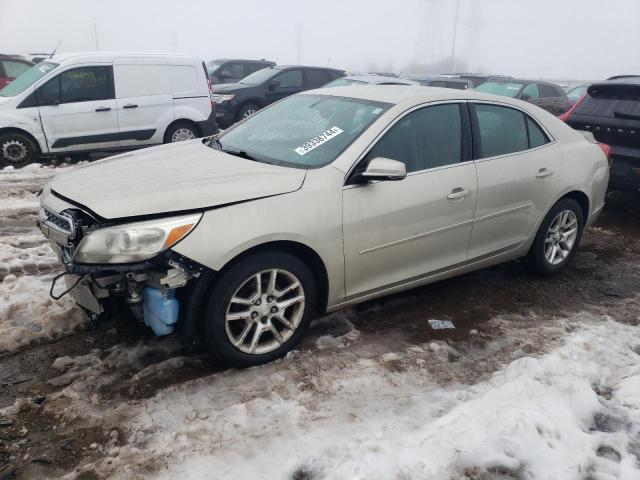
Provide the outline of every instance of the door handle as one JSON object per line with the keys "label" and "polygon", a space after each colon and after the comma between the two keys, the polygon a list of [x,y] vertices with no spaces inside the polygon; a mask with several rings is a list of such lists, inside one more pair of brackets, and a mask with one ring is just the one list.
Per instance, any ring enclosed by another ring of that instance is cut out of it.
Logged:
{"label": "door handle", "polygon": [[554,172],[551,170],[546,169],[548,168],[541,168],[537,174],[536,173],[536,178],[544,178],[549,176],[553,174]]}
{"label": "door handle", "polygon": [[111,108],[107,107],[101,107],[94,110],[97,112],[106,112],[111,111]]}
{"label": "door handle", "polygon": [[470,195],[470,190],[461,188],[462,187],[459,187],[454,189],[451,193],[447,195],[447,199],[453,200],[460,199],[461,199],[469,195]]}
{"label": "door handle", "polygon": [[128,104],[123,106],[123,109],[127,109],[138,108],[138,105],[136,104]]}

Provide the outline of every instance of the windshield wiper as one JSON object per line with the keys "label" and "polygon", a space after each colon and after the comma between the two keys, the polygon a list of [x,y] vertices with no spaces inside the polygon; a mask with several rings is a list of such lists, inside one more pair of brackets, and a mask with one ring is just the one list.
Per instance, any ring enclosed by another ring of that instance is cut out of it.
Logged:
{"label": "windshield wiper", "polygon": [[638,115],[614,111],[614,117],[619,118],[636,120],[640,120],[640,115]]}
{"label": "windshield wiper", "polygon": [[216,146],[213,147],[223,152],[249,160],[258,161],[257,159],[249,154],[245,151],[241,150],[227,149],[223,147],[219,139],[215,138],[212,143]]}

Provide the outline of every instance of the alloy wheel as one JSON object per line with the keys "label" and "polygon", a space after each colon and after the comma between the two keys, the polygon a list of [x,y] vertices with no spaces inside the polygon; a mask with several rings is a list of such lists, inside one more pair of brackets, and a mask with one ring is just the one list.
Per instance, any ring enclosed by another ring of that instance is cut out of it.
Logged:
{"label": "alloy wheel", "polygon": [[244,111],[242,117],[243,119],[251,116],[255,114],[258,111],[255,109],[251,108]]}
{"label": "alloy wheel", "polygon": [[578,233],[578,220],[575,213],[571,210],[562,210],[554,219],[550,225],[545,238],[545,257],[547,262],[552,265],[558,265],[564,261],[572,251],[576,241]]}
{"label": "alloy wheel", "polygon": [[287,270],[274,268],[259,272],[244,281],[232,296],[227,307],[225,317],[225,328],[228,339],[238,350],[250,354],[264,354],[273,351],[290,339],[300,325],[305,309],[305,292],[299,279]]}

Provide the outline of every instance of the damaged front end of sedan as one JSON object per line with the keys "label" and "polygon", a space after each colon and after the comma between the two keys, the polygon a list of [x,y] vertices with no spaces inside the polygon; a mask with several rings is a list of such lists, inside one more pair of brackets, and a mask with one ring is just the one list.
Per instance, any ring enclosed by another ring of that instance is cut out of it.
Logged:
{"label": "damaged front end of sedan", "polygon": [[[179,301],[176,297],[176,291],[204,272],[204,267],[170,250],[176,244],[184,238],[196,227],[202,216],[201,212],[184,214],[140,221],[122,222],[106,221],[74,205],[60,210],[49,207],[42,201],[38,223],[40,229],[49,240],[65,271],[55,278],[51,287],[51,296],[57,300],[68,293],[92,318],[97,318],[113,305],[127,305],[136,317],[152,329],[156,335],[166,335],[174,332],[180,311]],[[62,281],[67,285],[63,288],[59,285]]]}

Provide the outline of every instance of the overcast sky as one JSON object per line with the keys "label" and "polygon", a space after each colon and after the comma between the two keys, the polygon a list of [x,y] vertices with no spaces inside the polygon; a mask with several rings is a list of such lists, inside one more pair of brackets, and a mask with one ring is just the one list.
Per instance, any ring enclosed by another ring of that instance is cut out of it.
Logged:
{"label": "overcast sky", "polygon": [[[282,64],[298,63],[298,34],[303,64],[326,65],[357,71],[376,69],[405,70],[412,64],[443,60],[451,54],[456,0],[262,0],[102,0],[0,0],[0,53],[21,53],[49,51],[61,40],[60,51],[96,50],[96,43],[100,50],[137,51],[171,51],[194,54],[209,59],[230,57],[270,59]],[[640,0],[461,0],[455,55],[469,68],[497,74],[565,79],[597,79],[624,73],[640,73]]]}

